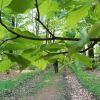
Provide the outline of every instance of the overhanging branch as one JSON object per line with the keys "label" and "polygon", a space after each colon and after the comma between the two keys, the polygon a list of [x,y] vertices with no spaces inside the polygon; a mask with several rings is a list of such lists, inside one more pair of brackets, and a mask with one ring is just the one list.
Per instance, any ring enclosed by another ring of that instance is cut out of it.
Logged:
{"label": "overhanging branch", "polygon": [[[82,39],[79,38],[69,38],[63,37],[59,37],[45,38],[37,38],[24,36],[16,32],[15,32],[6,26],[2,21],[1,14],[1,10],[0,12],[0,24],[11,33],[21,38],[23,38],[31,40],[36,40],[40,41],[51,40],[59,40],[72,41],[78,41]],[[100,41],[100,38],[90,38],[90,41]],[[49,31],[49,30],[40,20],[41,24],[43,24],[47,31]]]}
{"label": "overhanging branch", "polygon": [[[50,38],[36,38],[24,36],[16,32],[15,32],[9,28],[1,21],[0,20],[1,25],[5,28],[10,32],[15,35],[19,37],[31,40],[36,40],[40,41],[51,40],[62,40],[75,41],[79,41],[81,39],[79,38],[70,38],[60,37],[56,37],[52,38],[54,37]],[[100,41],[100,38],[90,38],[90,41]]]}
{"label": "overhanging branch", "polygon": [[50,31],[43,23],[40,19],[36,18],[35,18],[45,29],[54,39],[55,37],[52,33],[51,31],[50,33]]}
{"label": "overhanging branch", "polygon": [[50,35],[54,38],[55,37],[53,33],[52,35],[52,31],[51,33],[50,31],[44,24],[40,19],[40,15],[38,3],[38,0],[35,0],[36,4],[35,4],[37,11],[37,15],[38,15],[36,19],[35,17],[36,21],[37,21],[41,24]]}
{"label": "overhanging branch", "polygon": [[[83,53],[87,51],[92,48],[94,48],[92,47],[100,41],[93,41],[95,42],[91,43],[91,45],[87,48],[81,51],[79,51],[79,53]],[[57,55],[62,54],[66,54],[70,52],[67,51],[62,52],[52,53],[47,52],[50,54],[54,54]]]}
{"label": "overhanging branch", "polygon": [[80,52],[82,52],[83,53],[87,51],[92,48],[94,48],[92,47],[100,41],[94,41],[94,42],[90,44],[88,48],[87,48]]}
{"label": "overhanging branch", "polygon": [[36,2],[35,7],[36,5],[37,11],[37,16],[38,14],[37,19],[40,20],[40,14],[38,5],[38,1],[36,0],[35,0]]}
{"label": "overhanging branch", "polygon": [[16,37],[8,39],[2,41],[2,43],[0,43],[0,47],[1,46],[6,42],[12,40],[19,38],[19,36],[16,36]]}

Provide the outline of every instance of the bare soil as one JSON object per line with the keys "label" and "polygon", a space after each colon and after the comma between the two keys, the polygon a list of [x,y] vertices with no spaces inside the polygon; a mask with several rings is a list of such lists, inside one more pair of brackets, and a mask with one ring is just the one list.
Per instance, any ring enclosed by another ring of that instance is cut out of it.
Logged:
{"label": "bare soil", "polygon": [[[88,90],[83,87],[79,82],[76,77],[75,74],[74,74],[69,70],[68,70],[63,73],[65,74],[61,76],[63,77],[60,77],[56,75],[54,76],[52,80],[51,85],[47,86],[45,86],[45,87],[41,89],[37,92],[36,91],[34,87],[35,84],[38,84],[38,81],[43,80],[40,78],[36,78],[39,80],[36,80],[32,79],[27,82],[26,81],[16,88],[16,90],[12,91],[8,91],[4,92],[7,93],[5,97],[5,94],[0,100],[96,100],[92,95],[92,94],[88,92]],[[62,87],[60,86],[59,88],[59,83],[61,83]],[[33,93],[36,92],[36,93],[34,96]]]}
{"label": "bare soil", "polygon": [[69,85],[70,89],[70,92],[71,100],[96,100],[92,95],[92,94],[88,92],[88,90],[81,85],[77,79],[75,75],[76,74],[74,74],[69,70],[67,70],[66,73],[66,77],[65,77],[67,81],[70,86]]}

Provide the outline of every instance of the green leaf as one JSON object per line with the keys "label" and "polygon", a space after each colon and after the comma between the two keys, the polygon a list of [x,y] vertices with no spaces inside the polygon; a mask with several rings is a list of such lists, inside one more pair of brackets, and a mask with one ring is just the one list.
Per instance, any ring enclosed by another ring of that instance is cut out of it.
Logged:
{"label": "green leaf", "polygon": [[19,38],[18,39],[11,41],[9,41],[3,45],[0,49],[1,50],[22,50],[29,49],[33,47],[34,48],[37,44],[38,46],[41,45],[42,42],[41,41],[37,41],[33,40],[35,41],[26,39]]}
{"label": "green leaf", "polygon": [[22,56],[27,59],[31,61],[32,65],[33,65],[38,68],[42,70],[44,70],[46,67],[48,63],[49,62],[45,59],[43,59],[43,55],[44,55],[47,53],[38,48],[30,48],[32,49],[25,50],[23,51]]}
{"label": "green leaf", "polygon": [[31,62],[20,55],[12,54],[8,53],[7,55],[9,59],[13,62],[17,62],[21,67],[20,66],[20,70],[22,70],[29,66]]}
{"label": "green leaf", "polygon": [[98,37],[99,36],[100,38],[100,24],[95,24],[92,28],[90,32],[89,31],[89,36],[92,38]]}
{"label": "green leaf", "polygon": [[0,72],[4,72],[7,71],[12,67],[13,63],[8,59],[1,61],[0,62]]}
{"label": "green leaf", "polygon": [[47,53],[41,50],[40,48],[36,47],[34,48],[28,49],[23,51],[22,56],[27,59],[31,61],[31,63],[38,61],[44,58],[42,57],[47,54]]}
{"label": "green leaf", "polygon": [[[23,13],[30,9],[33,9],[35,4],[34,1],[36,0],[12,0],[11,2],[7,7],[13,11],[13,13]],[[22,6],[19,6],[20,5]]]}
{"label": "green leaf", "polygon": [[32,47],[32,45],[30,45],[23,43],[11,41],[11,42],[6,43],[3,47],[0,48],[0,50],[22,50],[27,49]]}
{"label": "green leaf", "polygon": [[47,15],[52,12],[54,13],[57,9],[58,7],[58,3],[56,1],[50,0],[46,0],[39,6],[40,12],[41,17],[42,16]]}
{"label": "green leaf", "polygon": [[8,37],[9,36],[8,33],[9,33],[4,27],[0,25],[0,39],[3,39]]}
{"label": "green leaf", "polygon": [[66,36],[69,38],[74,38],[76,34],[75,32],[66,32]]}
{"label": "green leaf", "polygon": [[0,0],[0,8],[2,5],[2,8],[4,8],[8,5],[9,5],[12,0]]}
{"label": "green leaf", "polygon": [[58,59],[59,61],[63,61],[65,58],[66,57],[62,54],[50,53],[46,54],[48,55],[42,56],[43,59],[50,61],[48,62],[53,62]]}
{"label": "green leaf", "polygon": [[38,61],[34,60],[33,59],[32,64],[40,69],[44,70],[46,67],[48,63],[48,61],[43,59],[39,59],[41,60],[36,60]]}
{"label": "green leaf", "polygon": [[27,30],[22,30],[18,28],[15,28],[14,31],[21,35],[29,37],[37,37],[35,34]]}
{"label": "green leaf", "polygon": [[78,52],[82,50],[81,49],[85,46],[85,44],[89,42],[89,37],[86,31],[86,28],[82,27],[84,28],[80,31],[80,40],[76,42],[75,41],[73,42],[69,42],[67,43],[66,41],[66,45],[69,49],[69,52],[72,53]]}
{"label": "green leaf", "polygon": [[97,4],[95,10],[96,13],[96,17],[100,20],[100,2],[98,3]]}
{"label": "green leaf", "polygon": [[49,45],[45,44],[41,45],[41,48],[39,49],[46,51],[46,50],[49,51],[57,51],[65,48],[65,44],[59,43],[52,43],[48,44]]}
{"label": "green leaf", "polygon": [[76,10],[69,12],[67,19],[67,25],[68,29],[71,29],[75,27],[77,23],[81,21],[82,19],[88,15],[88,11],[90,8],[90,6],[82,6],[82,7]]}
{"label": "green leaf", "polygon": [[72,55],[74,56],[74,58],[82,63],[86,66],[91,66],[92,68],[92,60],[88,57],[84,55],[76,53]]}

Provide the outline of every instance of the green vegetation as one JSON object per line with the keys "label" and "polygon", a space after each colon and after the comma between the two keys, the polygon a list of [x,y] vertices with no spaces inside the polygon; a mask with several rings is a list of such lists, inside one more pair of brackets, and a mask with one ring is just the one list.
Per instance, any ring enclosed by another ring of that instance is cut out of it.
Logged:
{"label": "green vegetation", "polygon": [[[73,69],[76,73],[78,77],[83,84],[96,94],[98,95],[100,92],[100,88],[98,88],[99,84],[99,79],[94,73],[86,71],[86,69],[91,71],[97,67],[98,72],[99,71],[100,61],[100,0],[0,0],[0,72],[8,72],[12,70],[12,69],[21,71],[25,69],[30,66],[31,67],[29,68],[34,70],[37,69],[37,73],[39,73],[45,70],[50,68],[46,67],[50,64],[53,64],[56,60],[62,65],[61,68],[62,70],[63,66],[68,66],[73,67],[72,64],[75,65]],[[20,77],[14,80],[9,80],[0,82],[0,91],[2,91],[6,89],[13,89],[24,80],[32,76],[30,75],[22,74]],[[49,85],[49,81],[50,77],[46,76],[48,78],[43,80],[45,81],[39,83],[36,87],[40,88],[48,83]],[[92,80],[96,80],[95,84]],[[51,72],[51,77],[53,76]],[[80,68],[80,64],[82,65],[81,67]],[[84,68],[82,66],[84,66],[86,66]]]}
{"label": "green vegetation", "polygon": [[0,92],[6,90],[14,89],[16,85],[16,81],[12,80],[3,80],[5,81],[0,81]]}
{"label": "green vegetation", "polygon": [[[22,70],[31,65],[37,67],[42,70],[46,69],[47,64],[52,63],[56,60],[58,59],[58,61],[63,63],[65,61],[70,57],[70,58],[74,58],[74,62],[75,60],[80,61],[80,59],[83,59],[83,63],[87,66],[91,66],[94,59],[90,59],[92,58],[96,55],[98,58],[100,55],[99,49],[98,49],[99,45],[100,37],[100,14],[99,10],[100,6],[100,2],[97,0],[85,0],[87,1],[79,0],[47,0],[29,0],[31,1],[23,0],[1,0],[0,3],[0,60],[0,72],[3,72],[8,71],[13,68],[17,66],[18,70]],[[21,4],[20,8],[19,4]],[[96,45],[95,49],[94,45]],[[74,53],[74,57],[73,56]]]}
{"label": "green vegetation", "polygon": [[100,98],[100,74],[98,70],[96,70],[99,69],[100,69],[100,65],[99,65],[97,69],[96,69],[91,71],[92,70],[88,70],[84,69],[86,67],[82,66],[81,62],[80,65],[81,66],[73,65],[73,71],[74,71],[76,75],[79,80],[83,85],[85,87],[91,92],[92,92],[94,96],[97,96],[97,98]]}
{"label": "green vegetation", "polygon": [[[14,91],[16,91],[17,87],[21,86],[21,88],[25,88],[24,85],[28,85],[28,82],[31,82],[31,80],[33,85],[31,86],[35,88],[33,90],[35,91],[32,91],[32,95],[35,95],[36,94],[41,90],[47,87],[52,86],[53,86],[55,79],[61,78],[61,73],[57,74],[53,73],[55,72],[51,70],[49,71],[45,71],[47,72],[42,71],[42,72],[35,73],[35,75],[32,74],[34,73],[30,73],[22,74],[14,80],[5,80],[0,82],[0,93],[1,93],[5,92],[9,90]],[[53,87],[55,87],[59,89],[62,89],[62,83],[60,82],[56,84],[58,85]]]}
{"label": "green vegetation", "polygon": [[33,78],[33,80],[36,74],[37,76],[37,72],[39,75],[40,72],[38,71],[40,70],[29,73],[24,73],[26,74],[22,73],[16,78],[11,80],[12,79],[0,81],[0,92],[8,90],[13,90],[14,89],[20,84]]}

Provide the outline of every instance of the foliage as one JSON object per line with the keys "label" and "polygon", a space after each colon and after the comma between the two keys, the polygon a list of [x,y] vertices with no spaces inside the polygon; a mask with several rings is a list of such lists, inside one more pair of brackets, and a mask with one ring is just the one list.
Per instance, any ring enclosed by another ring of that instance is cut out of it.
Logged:
{"label": "foliage", "polygon": [[35,78],[36,74],[37,75],[37,77],[40,72],[40,70],[36,70],[38,69],[34,70],[33,72],[27,73],[19,73],[19,76],[14,79],[12,79],[4,80],[0,81],[0,93],[8,90],[12,90],[17,89],[15,88],[24,82],[29,81],[29,79],[31,79]]}
{"label": "foliage", "polygon": [[84,68],[81,63],[79,67],[79,65],[71,65],[73,66],[73,70],[82,84],[82,85],[88,89],[88,90],[94,94],[94,96],[96,96],[98,100],[99,100],[100,96],[99,93],[100,95],[100,86],[99,88],[100,82],[100,77],[96,71],[97,70],[93,71],[94,72],[84,70]]}
{"label": "foliage", "polygon": [[[17,64],[19,65],[20,70],[22,70],[31,65],[37,66],[40,69],[44,70],[46,67],[48,63],[52,63],[53,62],[57,59],[61,62],[62,62],[69,58],[74,58],[75,61],[79,61],[83,63],[83,64],[87,66],[91,66],[92,65],[92,61],[87,57],[79,53],[83,53],[87,51],[92,48],[93,48],[94,45],[100,41],[100,9],[99,11],[100,6],[100,2],[95,0],[42,0],[0,0],[0,53],[0,71],[5,71],[10,70],[12,65]],[[90,47],[86,49],[84,45],[90,45]],[[94,43],[91,46],[90,43]],[[9,52],[12,51],[12,53]],[[85,48],[86,50],[83,49]]]}

